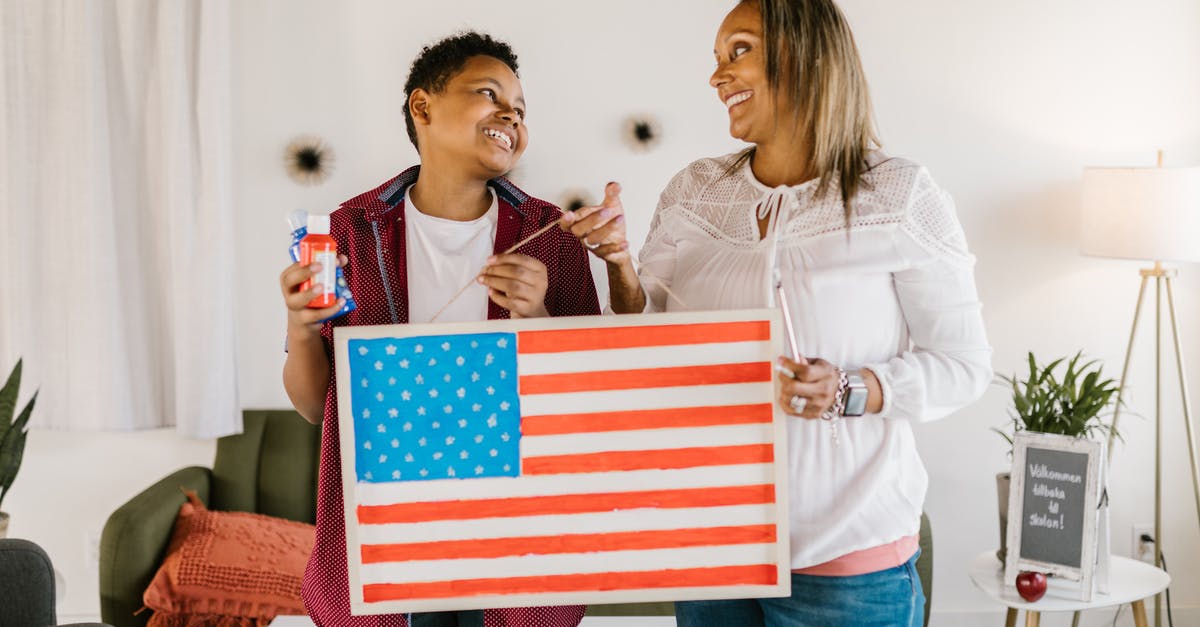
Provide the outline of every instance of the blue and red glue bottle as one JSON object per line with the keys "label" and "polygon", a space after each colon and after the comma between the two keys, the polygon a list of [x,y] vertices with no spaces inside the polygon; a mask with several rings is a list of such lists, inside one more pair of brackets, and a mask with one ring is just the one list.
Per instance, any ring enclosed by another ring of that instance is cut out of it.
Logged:
{"label": "blue and red glue bottle", "polygon": [[300,261],[301,265],[319,264],[320,268],[313,276],[302,284],[301,290],[309,290],[314,283],[321,285],[321,291],[307,304],[308,308],[320,309],[333,306],[337,302],[336,289],[336,271],[338,267],[337,248],[336,242],[329,234],[329,216],[308,216],[306,227],[307,234],[300,240]]}
{"label": "blue and red glue bottle", "polygon": [[329,217],[320,215],[308,216],[304,210],[298,210],[289,215],[289,224],[292,229],[292,242],[289,250],[292,260],[307,265],[315,262],[320,264],[322,269],[300,287],[306,291],[314,282],[323,286],[323,291],[306,305],[311,308],[326,308],[334,305],[340,297],[345,300],[343,307],[329,319],[338,317],[356,309],[356,305],[338,261],[337,246],[336,242],[329,234]]}

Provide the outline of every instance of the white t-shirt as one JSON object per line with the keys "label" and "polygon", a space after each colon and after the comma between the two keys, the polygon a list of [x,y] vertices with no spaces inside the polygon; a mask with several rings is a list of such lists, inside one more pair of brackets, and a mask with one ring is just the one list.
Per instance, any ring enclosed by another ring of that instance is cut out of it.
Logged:
{"label": "white t-shirt", "polygon": [[[974,262],[950,198],[918,164],[876,153],[858,195],[849,233],[839,189],[817,198],[815,181],[792,187],[768,188],[755,178],[748,162],[730,173],[733,156],[695,161],[675,177],[663,193],[645,246],[640,250],[640,273],[649,311],[716,310],[773,306],[772,265],[777,253],[801,355],[825,359],[849,371],[865,367],[874,372],[882,385],[884,401],[881,413],[838,421],[837,443],[826,420],[789,419],[790,520],[792,568],[804,568],[916,534],[928,480],[916,447],[910,422],[934,421],[978,399],[991,379],[990,355],[974,280]],[[776,200],[781,222],[760,240],[756,211]]]}
{"label": "white t-shirt", "polygon": [[[471,221],[449,220],[425,214],[413,203],[410,191],[405,194],[405,227],[409,317],[410,323],[427,323],[445,306],[436,322],[470,322],[486,320],[489,300],[486,287],[474,281],[488,258],[493,255],[498,221],[498,202],[495,192],[489,188],[492,194],[492,205],[482,217]],[[468,288],[446,307],[463,286],[469,284]]]}

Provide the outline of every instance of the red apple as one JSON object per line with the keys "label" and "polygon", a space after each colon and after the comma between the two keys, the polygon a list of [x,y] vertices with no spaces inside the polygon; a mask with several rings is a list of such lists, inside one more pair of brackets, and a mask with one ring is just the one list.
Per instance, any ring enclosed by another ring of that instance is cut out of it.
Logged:
{"label": "red apple", "polygon": [[1029,602],[1034,602],[1042,598],[1047,588],[1047,578],[1043,573],[1031,571],[1021,571],[1016,578],[1016,587],[1019,594],[1022,598]]}

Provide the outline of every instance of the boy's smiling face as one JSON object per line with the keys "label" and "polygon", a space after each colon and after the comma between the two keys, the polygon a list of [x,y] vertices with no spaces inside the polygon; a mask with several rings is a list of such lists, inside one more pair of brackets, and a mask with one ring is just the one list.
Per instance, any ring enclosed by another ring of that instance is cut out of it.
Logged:
{"label": "boy's smiling face", "polygon": [[478,168],[483,178],[493,178],[509,172],[517,163],[529,142],[525,121],[525,103],[520,80],[504,62],[489,56],[476,56],[469,59],[460,71],[449,79],[441,91],[434,93],[419,89],[414,91],[409,102],[417,128],[422,161],[444,161],[471,169]]}

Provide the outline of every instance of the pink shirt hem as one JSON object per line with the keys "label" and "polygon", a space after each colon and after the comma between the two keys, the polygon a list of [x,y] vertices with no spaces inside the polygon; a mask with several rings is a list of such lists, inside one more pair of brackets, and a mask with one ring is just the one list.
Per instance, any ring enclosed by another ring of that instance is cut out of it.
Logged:
{"label": "pink shirt hem", "polygon": [[870,573],[896,567],[909,561],[919,548],[919,535],[912,535],[900,539],[894,542],[853,552],[823,563],[808,567],[792,570],[794,574],[818,576],[852,576]]}

